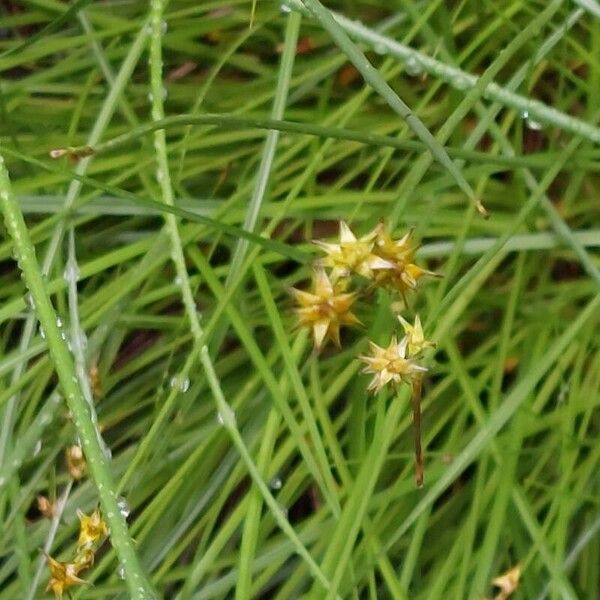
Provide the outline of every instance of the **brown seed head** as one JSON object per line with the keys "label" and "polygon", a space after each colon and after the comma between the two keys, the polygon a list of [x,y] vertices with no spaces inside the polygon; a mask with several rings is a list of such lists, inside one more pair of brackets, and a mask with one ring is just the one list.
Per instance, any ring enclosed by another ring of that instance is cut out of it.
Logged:
{"label": "brown seed head", "polygon": [[77,445],[72,445],[66,451],[66,458],[68,470],[73,479],[78,480],[82,478],[86,469],[86,462],[81,447]]}

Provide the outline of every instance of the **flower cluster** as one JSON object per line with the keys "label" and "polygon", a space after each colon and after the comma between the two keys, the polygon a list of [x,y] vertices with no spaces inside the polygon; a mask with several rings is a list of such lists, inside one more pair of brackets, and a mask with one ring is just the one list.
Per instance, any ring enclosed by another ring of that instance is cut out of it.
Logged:
{"label": "flower cluster", "polygon": [[[324,253],[313,269],[313,281],[311,291],[304,291],[292,287],[291,292],[297,303],[296,311],[300,325],[311,330],[315,347],[318,351],[328,338],[340,347],[340,326],[361,324],[351,309],[361,289],[351,290],[354,274],[361,281],[367,281],[369,288],[383,288],[400,293],[406,306],[406,293],[416,289],[420,280],[425,276],[436,276],[433,272],[423,269],[414,262],[417,247],[412,241],[412,230],[395,240],[382,221],[370,233],[358,238],[344,222],[340,222],[340,235],[338,243],[314,242]],[[435,345],[425,338],[419,315],[412,324],[398,315],[404,334],[400,341],[394,334],[386,348],[369,341],[370,354],[358,357],[366,365],[362,371],[373,376],[367,390],[377,393],[388,384],[397,385],[405,383],[411,386],[415,443],[415,477],[417,486],[422,487],[424,471],[420,429],[420,405],[423,373],[428,371],[422,363],[423,351]]]}
{"label": "flower cluster", "polygon": [[[357,325],[361,323],[352,311],[352,306],[358,296],[358,291],[349,291],[352,275],[357,275],[372,287],[381,287],[398,291],[404,299],[407,292],[415,289],[422,277],[436,274],[413,263],[417,247],[412,241],[412,230],[395,240],[382,221],[364,237],[357,237],[343,220],[340,224],[339,243],[313,241],[325,254],[313,267],[313,279],[311,292],[292,288],[291,292],[297,303],[296,311],[300,325],[311,330],[315,347],[320,350],[326,340],[331,339],[339,348],[340,344],[340,328],[344,325]],[[419,370],[409,357],[417,354],[415,344],[423,344],[422,329],[419,320],[415,323],[413,334],[409,333],[407,322],[401,319],[408,337],[417,340],[417,333],[421,335],[420,341],[415,341],[408,345],[393,339],[389,347],[384,350],[372,343],[374,368],[386,361],[395,363],[398,371],[386,381],[389,371],[380,380],[382,385],[388,381],[398,381]],[[374,385],[371,389],[379,389],[380,385]]]}
{"label": "flower cluster", "polygon": [[394,239],[382,221],[371,232],[360,238],[356,237],[345,222],[340,222],[340,242],[336,244],[314,241],[327,255],[318,262],[325,267],[330,267],[332,278],[336,280],[341,277],[348,277],[352,272],[372,281],[375,286],[399,291],[404,297],[407,291],[414,290],[422,277],[427,275],[434,276],[433,272],[423,269],[414,263],[414,259],[417,246],[412,243],[412,229],[399,239]]}
{"label": "flower cluster", "polygon": [[405,331],[405,335],[399,343],[394,335],[387,348],[383,348],[372,342],[369,342],[371,352],[371,356],[360,356],[360,360],[366,363],[363,373],[373,374],[373,378],[367,389],[377,392],[389,382],[396,383],[406,382],[411,383],[428,369],[416,362],[425,348],[435,346],[431,341],[425,340],[419,316],[417,315],[413,326],[400,316],[398,317]]}
{"label": "flower cluster", "polygon": [[91,514],[87,515],[80,511],[77,512],[80,522],[80,527],[76,553],[72,562],[60,562],[47,555],[48,566],[50,571],[50,579],[46,591],[52,591],[57,599],[61,599],[65,590],[74,586],[87,583],[78,576],[83,571],[90,568],[93,564],[96,550],[108,534],[108,529],[98,510],[94,510]]}

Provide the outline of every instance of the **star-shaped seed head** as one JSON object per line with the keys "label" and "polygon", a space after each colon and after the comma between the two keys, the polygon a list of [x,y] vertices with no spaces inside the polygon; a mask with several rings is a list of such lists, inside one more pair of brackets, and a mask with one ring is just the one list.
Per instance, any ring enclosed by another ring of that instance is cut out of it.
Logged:
{"label": "star-shaped seed head", "polygon": [[422,276],[437,276],[432,272],[421,268],[413,262],[417,247],[411,244],[412,230],[405,234],[402,238],[395,240],[382,221],[369,235],[375,238],[373,249],[373,254],[378,257],[380,262],[373,263],[374,279],[376,285],[397,290],[404,296],[407,291],[414,290]]}
{"label": "star-shaped seed head", "polygon": [[93,546],[108,535],[108,529],[106,524],[103,520],[98,510],[94,510],[89,516],[78,510],[77,512],[80,522],[80,530],[78,542],[78,546],[81,547]]}
{"label": "star-shaped seed head", "polygon": [[421,353],[424,349],[435,347],[435,343],[425,339],[419,315],[416,315],[414,325],[412,325],[401,316],[398,314],[398,319],[402,325],[406,335],[408,354],[410,357],[414,357]]}
{"label": "star-shaped seed head", "polygon": [[319,261],[320,266],[331,268],[332,279],[336,280],[341,277],[346,277],[353,273],[369,278],[373,278],[373,270],[377,268],[383,268],[387,265],[382,259],[372,253],[373,243],[376,234],[375,230],[358,240],[345,221],[340,221],[340,240],[338,244],[327,243],[316,240],[313,242],[325,252],[326,256]]}
{"label": "star-shaped seed head", "polygon": [[410,263],[406,265],[396,265],[393,269],[377,270],[374,280],[376,285],[398,291],[405,297],[406,292],[415,290],[420,279],[425,276],[437,276],[436,273],[423,269],[415,264]]}
{"label": "star-shaped seed head", "polygon": [[78,585],[87,583],[77,576],[81,570],[76,563],[63,563],[58,561],[47,555],[48,566],[50,571],[50,579],[46,591],[52,591],[58,600],[62,599],[64,591],[69,588]]}
{"label": "star-shaped seed head", "polygon": [[402,263],[410,263],[413,259],[417,247],[411,245],[411,240],[413,233],[412,229],[407,232],[403,237],[398,240],[393,239],[393,238],[382,220],[371,233],[375,238],[374,249],[375,253],[385,259],[395,264]]}
{"label": "star-shaped seed head", "polygon": [[428,370],[407,356],[408,337],[403,338],[399,344],[395,336],[393,336],[387,348],[383,348],[372,342],[369,343],[371,352],[371,356],[359,356],[360,360],[366,363],[363,373],[373,374],[373,378],[368,387],[370,391],[378,392],[387,384],[391,382],[395,384],[403,382],[412,383],[419,374]]}
{"label": "star-shaped seed head", "polygon": [[351,311],[351,307],[355,299],[355,294],[345,292],[342,283],[333,283],[322,268],[318,266],[313,273],[313,283],[311,293],[294,288],[290,290],[298,305],[296,309],[299,319],[299,325],[312,330],[315,347],[319,350],[326,339],[331,339],[339,348],[340,344],[340,325],[357,325],[361,323]]}

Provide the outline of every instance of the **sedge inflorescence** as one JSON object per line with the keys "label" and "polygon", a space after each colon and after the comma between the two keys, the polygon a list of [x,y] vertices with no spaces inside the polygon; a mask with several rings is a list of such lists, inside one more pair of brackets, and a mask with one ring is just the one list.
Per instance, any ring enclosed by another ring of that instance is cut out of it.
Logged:
{"label": "sedge inflorescence", "polygon": [[[396,239],[382,221],[365,236],[357,237],[343,220],[340,224],[339,242],[334,243],[317,240],[313,243],[324,253],[312,268],[312,288],[308,291],[292,288],[291,292],[295,299],[298,325],[311,331],[316,351],[320,350],[328,339],[337,346],[341,347],[340,330],[342,326],[362,324],[353,312],[353,306],[363,293],[368,294],[377,288],[399,293],[407,306],[407,293],[414,291],[423,277],[437,275],[415,263],[416,246],[411,229]],[[416,483],[419,488],[423,485],[423,456],[420,438],[420,404],[423,374],[428,370],[424,365],[424,352],[435,345],[425,337],[420,319],[416,314],[413,324],[398,314],[398,319],[404,334],[400,339],[393,331],[387,346],[381,346],[369,340],[369,353],[358,357],[365,365],[362,372],[372,376],[367,390],[376,393],[389,385],[398,386],[404,383],[411,387],[415,435]]]}
{"label": "sedge inflorescence", "polygon": [[[380,222],[375,228],[363,236],[357,237],[346,223],[342,221],[339,226],[339,241],[334,243],[317,240],[313,243],[325,254],[316,261],[312,271],[312,288],[308,291],[292,288],[291,292],[295,299],[299,326],[309,329],[312,333],[315,349],[320,350],[328,339],[340,348],[340,330],[342,326],[362,324],[351,310],[363,291],[370,291],[374,288],[382,288],[398,292],[406,302],[406,292],[414,291],[423,277],[437,275],[415,264],[416,245],[413,240],[412,230],[395,239],[384,223]],[[400,342],[394,334],[388,346],[384,348],[370,341],[370,355],[359,357],[366,365],[364,372],[374,375],[368,389],[378,391],[388,383],[410,382],[427,369],[417,362],[425,349],[434,346],[424,336],[418,314],[413,325],[399,315],[404,334]],[[356,279],[360,283],[352,290],[352,284]]]}
{"label": "sedge inflorescence", "polygon": [[78,510],[77,514],[80,522],[78,541],[75,556],[71,562],[61,562],[46,554],[50,577],[46,590],[54,593],[56,599],[61,599],[65,591],[72,587],[86,583],[79,575],[94,565],[95,552],[109,533],[108,528],[97,508],[89,516]]}

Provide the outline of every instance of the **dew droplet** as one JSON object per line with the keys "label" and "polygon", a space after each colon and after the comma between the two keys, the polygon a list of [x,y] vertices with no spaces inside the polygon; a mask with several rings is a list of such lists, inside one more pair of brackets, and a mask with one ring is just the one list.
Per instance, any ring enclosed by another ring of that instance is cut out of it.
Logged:
{"label": "dew droplet", "polygon": [[39,333],[43,340],[46,336],[45,331],[42,325],[40,323],[39,329]]}
{"label": "dew droplet", "polygon": [[38,455],[40,453],[42,446],[42,441],[40,438],[35,444],[33,450],[33,455],[34,457]]}
{"label": "dew droplet", "polygon": [[124,497],[120,497],[117,501],[117,505],[119,509],[120,514],[126,519],[129,515],[130,513],[130,509],[128,504]]}
{"label": "dew droplet", "polygon": [[283,3],[281,4],[280,5],[280,11],[283,13],[287,14],[291,13],[291,9],[287,4]]}
{"label": "dew droplet", "polygon": [[418,75],[423,71],[422,66],[418,58],[414,56],[409,56],[405,62],[405,68],[408,75],[414,76]]}
{"label": "dew droplet", "polygon": [[455,77],[451,79],[453,87],[459,90],[465,90],[469,88],[470,87],[470,83],[467,77],[463,75],[458,75]]}
{"label": "dew droplet", "polygon": [[269,486],[272,490],[280,490],[282,487],[283,483],[281,478],[277,476],[270,481]]}
{"label": "dew droplet", "polygon": [[229,405],[225,404],[223,408],[218,412],[217,416],[217,420],[220,425],[230,428],[236,428],[236,420],[235,413]]}
{"label": "dew droplet", "polygon": [[81,330],[80,330],[79,334],[77,337],[80,349],[84,351],[87,349],[88,342],[86,334]]}
{"label": "dew droplet", "polygon": [[531,130],[538,131],[542,129],[543,125],[539,122],[529,118],[528,117],[525,121],[526,127]]}
{"label": "dew droplet", "polygon": [[119,564],[117,571],[117,574],[120,579],[123,580],[125,579],[125,569],[123,564]]}
{"label": "dew droplet", "polygon": [[181,375],[176,375],[171,378],[170,383],[170,387],[179,389],[180,391],[184,393],[189,390],[190,384],[190,379]]}
{"label": "dew droplet", "polygon": [[383,43],[376,43],[373,48],[376,53],[381,55],[385,55],[388,51],[387,46]]}
{"label": "dew droplet", "polygon": [[65,267],[64,274],[63,273],[64,278],[67,283],[73,283],[78,281],[80,277],[80,272],[77,263],[73,261],[68,261]]}
{"label": "dew droplet", "polygon": [[63,322],[61,318],[58,315],[56,319],[56,324],[58,328],[61,328],[63,326]]}
{"label": "dew droplet", "polygon": [[569,390],[569,385],[567,382],[563,382],[560,387],[559,390],[557,397],[556,404],[559,405],[563,404],[566,401]]}

